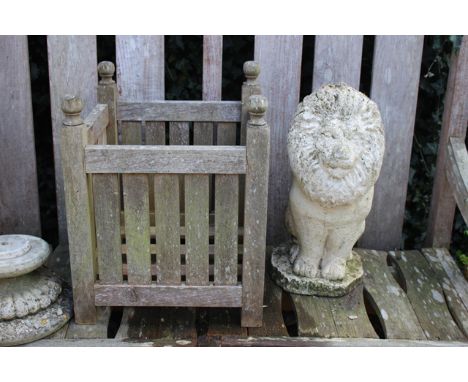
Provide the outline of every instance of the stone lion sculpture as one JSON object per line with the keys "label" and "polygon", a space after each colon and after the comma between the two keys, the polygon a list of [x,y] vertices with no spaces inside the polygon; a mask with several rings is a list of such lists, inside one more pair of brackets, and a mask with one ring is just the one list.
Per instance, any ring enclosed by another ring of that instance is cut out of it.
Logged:
{"label": "stone lion sculpture", "polygon": [[350,258],[353,246],[364,231],[366,218],[371,208],[373,196],[374,185],[380,173],[384,151],[384,131],[380,113],[376,104],[362,93],[345,84],[341,83],[325,85],[307,97],[299,104],[288,135],[288,153],[293,175],[286,221],[289,230],[299,243],[292,247],[290,260],[296,275],[312,278],[319,277],[330,280],[342,280],[346,273],[346,262]]}

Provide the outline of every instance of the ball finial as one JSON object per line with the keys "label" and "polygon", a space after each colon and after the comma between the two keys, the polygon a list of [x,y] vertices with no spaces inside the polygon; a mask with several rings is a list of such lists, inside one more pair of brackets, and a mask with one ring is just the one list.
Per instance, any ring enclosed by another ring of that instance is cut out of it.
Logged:
{"label": "ball finial", "polygon": [[64,114],[64,119],[63,124],[69,126],[74,126],[83,123],[82,119],[80,114],[84,107],[84,103],[82,99],[76,96],[70,95],[66,95],[62,101],[61,107]]}
{"label": "ball finial", "polygon": [[267,110],[268,106],[268,102],[265,96],[259,95],[253,95],[248,98],[247,108],[250,115],[250,123],[256,125],[261,125],[265,124],[264,116]]}
{"label": "ball finial", "polygon": [[246,77],[248,81],[255,81],[258,76],[260,72],[260,68],[259,64],[255,61],[246,61],[243,66],[243,70]]}
{"label": "ball finial", "polygon": [[98,64],[98,73],[101,78],[100,82],[101,84],[105,84],[114,83],[113,79],[112,78],[115,72],[115,64],[110,61],[103,61]]}

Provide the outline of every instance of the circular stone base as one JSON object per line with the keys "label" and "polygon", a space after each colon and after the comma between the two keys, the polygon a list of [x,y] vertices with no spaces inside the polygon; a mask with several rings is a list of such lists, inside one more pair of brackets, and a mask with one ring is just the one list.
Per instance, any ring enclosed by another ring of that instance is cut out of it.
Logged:
{"label": "circular stone base", "polygon": [[49,244],[40,238],[28,235],[0,235],[0,279],[14,277],[26,274],[40,267],[47,259],[51,251]]}
{"label": "circular stone base", "polygon": [[12,278],[0,279],[0,321],[21,318],[39,311],[46,308],[56,301],[62,289],[60,280],[43,267],[28,274]]}
{"label": "circular stone base", "polygon": [[271,272],[272,279],[282,288],[286,291],[297,294],[336,297],[344,296],[361,283],[363,274],[362,264],[359,255],[353,251],[351,258],[347,261],[346,270],[346,274],[343,280],[333,281],[318,277],[314,278],[303,277],[297,275],[293,272],[292,265],[290,261],[290,254],[291,244],[284,244],[273,249],[271,260],[272,269]]}
{"label": "circular stone base", "polygon": [[24,344],[49,336],[58,330],[69,321],[72,315],[72,295],[70,287],[63,286],[62,292],[55,303],[54,303],[47,308],[36,313],[25,317],[7,321],[0,321],[0,346],[10,346]]}

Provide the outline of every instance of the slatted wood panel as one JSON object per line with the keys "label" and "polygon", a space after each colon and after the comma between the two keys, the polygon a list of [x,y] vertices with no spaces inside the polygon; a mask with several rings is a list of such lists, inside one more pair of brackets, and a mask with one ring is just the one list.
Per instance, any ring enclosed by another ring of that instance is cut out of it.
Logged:
{"label": "slatted wood panel", "polygon": [[83,115],[87,115],[95,105],[97,101],[96,87],[97,83],[97,63],[96,36],[48,36],[47,41],[48,51],[49,82],[50,86],[51,108],[54,148],[54,156],[56,189],[59,232],[59,240],[63,243],[67,241],[65,206],[63,184],[62,162],[60,148],[60,133],[62,118],[62,113],[60,107],[62,99],[66,94],[78,95],[85,101]]}
{"label": "slatted wood panel", "polygon": [[[223,36],[203,36],[203,82],[202,97],[204,101],[210,101],[221,100],[222,68],[222,58]],[[209,145],[213,144],[213,124],[205,122],[196,122],[194,125],[194,145]]]}
{"label": "slatted wood panel", "polygon": [[148,176],[144,174],[123,174],[122,178],[124,202],[124,212],[125,234],[127,249],[128,284],[147,284],[151,283],[151,268],[149,218],[149,199]]}
{"label": "slatted wood panel", "polygon": [[185,258],[186,264],[186,281],[187,285],[208,285],[209,281],[209,200],[208,196],[209,188],[209,175],[186,175],[185,178],[185,222],[186,234],[185,238],[186,242],[186,254]]}
{"label": "slatted wood panel", "polygon": [[364,286],[369,295],[370,302],[382,326],[386,338],[393,339],[412,339],[421,340],[426,338],[421,328],[416,315],[413,310],[409,300],[404,291],[397,282],[391,272],[391,268],[387,264],[387,252],[368,250],[370,251],[359,250],[365,273],[364,282]]}
{"label": "slatted wood panel", "polygon": [[423,36],[377,36],[375,40],[374,57],[372,74],[371,97],[379,106],[384,124],[385,134],[385,151],[381,173],[375,186],[375,190],[372,209],[366,221],[366,230],[360,241],[360,247],[385,250],[399,248],[402,244],[402,232],[412,144],[423,43]]}
{"label": "slatted wood panel", "polygon": [[467,125],[468,111],[468,39],[465,35],[459,51],[454,53],[451,60],[450,72],[446,92],[444,103],[444,112],[442,124],[442,128],[437,157],[436,172],[434,178],[434,183],[431,201],[431,207],[428,222],[428,228],[427,237],[425,243],[426,246],[449,247],[451,239],[455,210],[455,201],[453,197],[451,188],[445,175],[446,168],[447,146],[450,137],[457,137],[465,140]]}
{"label": "slatted wood panel", "polygon": [[179,185],[179,177],[176,175],[155,175],[154,178],[156,237],[159,250],[156,256],[156,260],[159,273],[158,283],[167,284],[180,284],[181,280],[180,267],[181,260],[180,251],[180,208]]}
{"label": "slatted wood panel", "polygon": [[291,179],[291,175],[286,146],[288,129],[297,106],[299,99],[302,49],[302,36],[255,36],[255,60],[259,62],[261,69],[259,79],[263,92],[269,103],[269,108],[266,119],[271,127],[271,145],[268,208],[268,219],[267,238],[269,244],[277,244],[289,237],[284,226],[284,215],[287,204]]}
{"label": "slatted wood panel", "polygon": [[121,245],[120,222],[120,205],[119,176],[116,174],[93,174],[94,211],[96,226],[98,266],[99,280],[108,284],[114,284],[122,282],[122,266]]}
{"label": "slatted wood panel", "polygon": [[344,82],[353,87],[359,89],[361,69],[362,52],[363,44],[363,36],[315,36],[315,42],[313,80],[313,91],[325,84],[330,83]]}
{"label": "slatted wood panel", "polygon": [[39,206],[33,124],[28,53],[27,36],[0,36],[0,117],[0,161],[1,165],[0,188],[0,234],[28,234],[40,236],[41,231],[39,211]]}
{"label": "slatted wood panel", "polygon": [[453,319],[445,300],[444,294],[435,274],[428,263],[420,252],[416,251],[400,251],[396,252],[389,252],[406,280],[407,294],[413,308],[418,318],[420,324],[428,340],[462,340],[465,338]]}

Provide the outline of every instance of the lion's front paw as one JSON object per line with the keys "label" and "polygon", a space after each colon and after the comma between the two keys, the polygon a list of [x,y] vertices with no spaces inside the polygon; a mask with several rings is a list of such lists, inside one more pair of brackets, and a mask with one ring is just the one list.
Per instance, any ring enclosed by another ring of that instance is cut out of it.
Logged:
{"label": "lion's front paw", "polygon": [[293,272],[297,275],[310,278],[314,278],[317,276],[318,268],[314,261],[313,260],[307,257],[302,256],[299,254],[295,260],[294,263],[293,268]]}
{"label": "lion's front paw", "polygon": [[346,260],[341,259],[337,259],[332,261],[328,264],[324,266],[323,267],[321,271],[321,276],[326,279],[331,280],[341,280],[344,278],[346,271]]}

